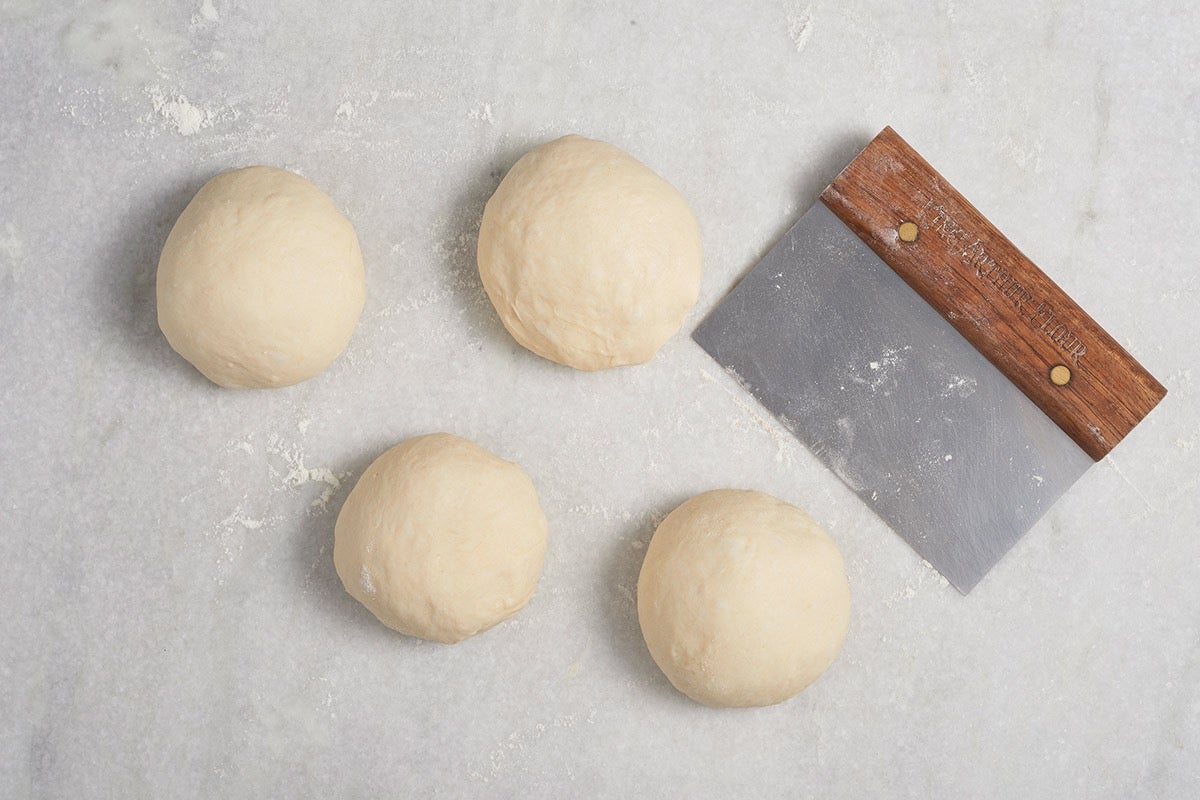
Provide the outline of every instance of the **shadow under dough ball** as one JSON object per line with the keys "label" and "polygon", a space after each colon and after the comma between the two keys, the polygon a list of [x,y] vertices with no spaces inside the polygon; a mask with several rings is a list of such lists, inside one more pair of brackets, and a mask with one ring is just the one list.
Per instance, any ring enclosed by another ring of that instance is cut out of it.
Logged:
{"label": "shadow under dough ball", "polygon": [[164,245],[157,272],[157,305],[159,326],[174,349],[213,382],[225,387],[258,388],[289,386],[311,378],[326,369],[347,346],[365,302],[365,279],[361,253],[354,229],[326,194],[305,178],[280,168],[254,166],[220,173],[203,186],[180,215]]}
{"label": "shadow under dough ball", "polygon": [[532,149],[513,166],[486,205],[479,235],[477,263],[483,284],[505,327],[521,345],[550,360],[585,371],[647,362],[679,328],[698,297],[703,263],[700,227],[685,200],[672,185],[630,155],[608,143],[570,135]]}
{"label": "shadow under dough ball", "polygon": [[410,439],[391,448],[369,466],[351,492],[339,514],[335,528],[334,562],[345,589],[388,627],[411,636],[448,643],[458,642],[509,618],[529,602],[540,575],[547,544],[547,524],[531,481],[520,467],[502,459],[470,441],[444,432]]}
{"label": "shadow under dough ball", "polygon": [[664,519],[651,539],[639,577],[636,603],[642,632],[653,659],[675,687],[696,701],[716,707],[764,706],[787,700],[816,680],[833,662],[843,643],[849,623],[850,592],[840,551],[831,538],[801,509],[758,491],[720,490],[703,493],[683,503]]}

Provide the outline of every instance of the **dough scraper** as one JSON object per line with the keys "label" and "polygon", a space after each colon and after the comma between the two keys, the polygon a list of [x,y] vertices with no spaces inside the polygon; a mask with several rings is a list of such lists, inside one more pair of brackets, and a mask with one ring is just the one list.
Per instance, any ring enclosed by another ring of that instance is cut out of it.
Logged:
{"label": "dough scraper", "polygon": [[896,133],[887,127],[844,169],[803,216],[696,329],[692,337],[916,551],[965,594],[1093,463],[1104,457],[1165,395],[1166,389]]}

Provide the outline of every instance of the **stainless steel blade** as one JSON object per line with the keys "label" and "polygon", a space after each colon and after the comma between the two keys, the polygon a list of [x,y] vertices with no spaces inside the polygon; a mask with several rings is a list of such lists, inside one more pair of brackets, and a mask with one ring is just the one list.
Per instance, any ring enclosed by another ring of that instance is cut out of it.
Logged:
{"label": "stainless steel blade", "polygon": [[1093,462],[1066,434],[959,334],[820,201],[780,241],[693,333],[694,338],[909,544],[963,593],[967,593]]}

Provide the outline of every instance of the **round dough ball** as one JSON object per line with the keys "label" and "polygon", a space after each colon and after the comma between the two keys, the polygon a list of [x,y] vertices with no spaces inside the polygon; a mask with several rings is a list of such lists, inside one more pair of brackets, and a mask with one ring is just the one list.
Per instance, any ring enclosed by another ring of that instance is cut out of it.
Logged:
{"label": "round dough ball", "polygon": [[452,644],[487,629],[513,615],[530,600],[541,571],[547,543],[547,524],[532,483],[521,468],[460,437],[439,433],[410,439],[389,449],[369,466],[347,498],[335,525],[334,562],[346,590],[387,626],[404,634]]}
{"label": "round dough ball", "polygon": [[531,150],[511,168],[485,207],[478,243],[478,265],[484,287],[506,328],[520,344],[547,359],[585,371],[647,362],[678,329],[698,297],[703,261],[700,227],[684,199],[668,182],[616,146],[571,134]]}
{"label": "round dough ball", "polygon": [[800,509],[759,491],[721,490],[702,493],[679,506],[660,524],[649,544],[638,582],[637,605],[642,633],[654,660],[677,689],[703,704],[720,707],[764,706],[784,701],[807,687],[832,663],[844,640],[849,623],[850,591],[838,545]]}
{"label": "round dough ball", "polygon": [[282,169],[256,166],[220,173],[203,186],[180,215],[164,245],[157,272],[158,323],[172,347],[214,383],[228,387],[277,387],[295,384],[320,374],[346,347],[365,303],[365,280],[361,252],[353,227],[323,192],[306,179]]}

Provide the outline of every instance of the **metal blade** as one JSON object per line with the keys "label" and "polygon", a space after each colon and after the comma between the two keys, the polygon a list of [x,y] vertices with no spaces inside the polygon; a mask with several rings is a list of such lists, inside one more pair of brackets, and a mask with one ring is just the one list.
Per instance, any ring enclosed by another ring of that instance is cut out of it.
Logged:
{"label": "metal blade", "polygon": [[963,593],[967,593],[1093,462],[1067,435],[962,337],[820,201],[780,241],[693,333],[694,338],[909,544]]}

